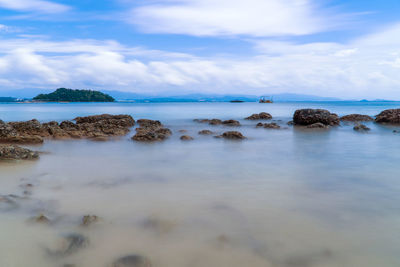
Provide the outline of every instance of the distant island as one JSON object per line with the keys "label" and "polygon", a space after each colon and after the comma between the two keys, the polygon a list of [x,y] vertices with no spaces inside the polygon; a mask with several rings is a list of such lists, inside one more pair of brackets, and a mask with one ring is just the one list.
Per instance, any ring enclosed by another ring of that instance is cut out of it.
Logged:
{"label": "distant island", "polygon": [[116,100],[108,94],[105,94],[99,91],[87,90],[77,90],[64,88],[60,88],[55,91],[51,93],[47,94],[40,94],[33,98],[34,101],[38,101],[61,102],[113,102]]}

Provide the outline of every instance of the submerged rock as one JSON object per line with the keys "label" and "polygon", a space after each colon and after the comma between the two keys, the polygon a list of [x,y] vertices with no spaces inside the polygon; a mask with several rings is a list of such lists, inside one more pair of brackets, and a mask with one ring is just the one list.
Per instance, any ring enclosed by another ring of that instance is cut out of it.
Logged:
{"label": "submerged rock", "polygon": [[229,120],[222,121],[222,124],[226,126],[240,126],[240,122],[236,120],[231,120],[233,119]]}
{"label": "submerged rock", "polygon": [[80,234],[74,233],[67,235],[63,237],[60,243],[58,248],[56,250],[52,250],[48,249],[48,252],[50,256],[59,257],[66,256],[77,253],[77,252],[86,247],[89,245],[89,240],[84,236]]}
{"label": "submerged rock", "polygon": [[260,126],[258,123],[257,126],[258,127],[262,127],[270,129],[280,129],[281,127],[276,123],[265,123]]}
{"label": "submerged rock", "polygon": [[370,128],[363,124],[358,124],[356,125],[352,128],[356,131],[369,131],[370,129]]}
{"label": "submerged rock", "polygon": [[38,159],[39,157],[39,153],[31,150],[14,145],[0,145],[0,159],[8,159],[27,160]]}
{"label": "submerged rock", "polygon": [[213,132],[209,130],[202,130],[197,133],[200,135],[209,135],[213,134]]}
{"label": "submerged rock", "polygon": [[221,137],[226,139],[237,140],[245,139],[246,137],[242,135],[243,134],[237,131],[226,131],[228,132],[225,132],[220,136],[217,137]]}
{"label": "submerged rock", "polygon": [[99,221],[99,217],[95,215],[86,215],[82,217],[82,220],[81,225],[84,226],[88,226]]}
{"label": "submerged rock", "polygon": [[314,123],[310,125],[307,126],[307,128],[314,129],[325,129],[329,128],[329,125],[326,125],[322,123],[318,122],[319,123]]}
{"label": "submerged rock", "polygon": [[194,140],[194,138],[190,136],[186,135],[182,135],[180,138],[180,140],[187,141]]}
{"label": "submerged rock", "polygon": [[400,109],[389,109],[383,111],[379,114],[376,117],[375,121],[378,123],[385,123],[396,124],[400,124]]}
{"label": "submerged rock", "polygon": [[371,117],[367,115],[357,114],[351,114],[347,115],[340,117],[340,120],[343,121],[355,122],[360,121],[371,121],[375,120]]}
{"label": "submerged rock", "polygon": [[39,215],[33,219],[36,223],[39,223],[46,224],[50,223],[50,219],[43,214],[41,214]]}
{"label": "submerged rock", "polygon": [[118,259],[112,265],[112,267],[152,267],[150,260],[143,256],[137,255],[129,255]]}
{"label": "submerged rock", "polygon": [[250,116],[244,119],[249,120],[267,120],[272,119],[272,117],[269,113],[263,112],[262,112],[258,114],[253,114]]}
{"label": "submerged rock", "polygon": [[338,125],[340,124],[339,117],[335,114],[323,109],[299,109],[301,110],[296,110],[293,117],[293,121],[295,125],[301,125],[306,126],[311,125],[316,123],[320,123],[326,125],[333,126]]}
{"label": "submerged rock", "polygon": [[222,120],[218,119],[211,119],[210,121],[209,119],[209,124],[212,125],[218,125],[222,124]]}

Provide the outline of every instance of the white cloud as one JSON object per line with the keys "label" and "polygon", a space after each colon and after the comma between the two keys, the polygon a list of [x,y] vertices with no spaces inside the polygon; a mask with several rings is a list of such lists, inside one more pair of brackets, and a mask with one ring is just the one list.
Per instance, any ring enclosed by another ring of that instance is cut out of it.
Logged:
{"label": "white cloud", "polygon": [[55,13],[59,13],[67,11],[70,9],[68,6],[48,1],[40,0],[0,0],[0,8],[8,9],[18,11],[30,12],[49,13],[47,14]]}
{"label": "white cloud", "polygon": [[173,88],[183,93],[194,90],[202,92],[264,94],[284,92],[303,93],[350,98],[400,98],[400,40],[394,41],[393,34],[400,30],[400,24],[375,34],[360,38],[347,44],[331,43],[315,43],[297,44],[285,42],[257,41],[254,46],[258,52],[256,56],[238,59],[233,55],[221,57],[202,57],[180,53],[171,53],[167,51],[148,50],[140,47],[128,47],[114,41],[76,40],[65,42],[56,42],[33,38],[6,40],[0,41],[0,89],[19,88],[55,88],[61,86],[76,88],[114,89],[117,90],[143,92],[149,91],[160,92]]}
{"label": "white cloud", "polygon": [[141,29],[147,32],[158,33],[184,34],[198,36],[242,35],[255,36],[303,35],[321,31],[334,26],[335,20],[330,12],[316,7],[311,0],[217,0],[178,0],[174,1],[170,0],[160,0],[158,1],[150,1],[143,5],[133,8],[128,17],[128,21],[136,25]]}

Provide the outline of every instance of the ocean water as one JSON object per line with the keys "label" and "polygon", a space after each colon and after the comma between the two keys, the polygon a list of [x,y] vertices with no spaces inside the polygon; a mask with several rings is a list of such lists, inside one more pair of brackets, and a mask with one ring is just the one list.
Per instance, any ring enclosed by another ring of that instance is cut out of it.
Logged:
{"label": "ocean water", "polygon": [[[392,130],[400,130],[400,126],[388,126],[365,123],[372,130],[367,133],[355,132],[351,123],[327,130],[310,131],[286,125],[297,108],[324,108],[341,115],[356,113],[375,115],[384,109],[400,107],[399,102],[302,102],[265,104],[251,103],[190,103],[22,104],[0,104],[0,119],[7,121],[38,119],[43,122],[54,120],[60,121],[82,116],[106,113],[131,115],[136,119],[145,118],[161,120],[174,134],[165,142],[146,144],[130,141],[135,129],[127,136],[106,142],[95,142],[86,140],[46,141],[43,145],[29,147],[44,152],[39,160],[32,162],[0,162],[0,195],[14,194],[18,197],[14,206],[0,202],[0,267],[56,267],[74,263],[76,267],[108,267],[119,257],[133,254],[148,257],[154,267],[350,267],[400,266],[400,135]],[[50,253],[62,246],[62,237],[71,233],[78,233],[88,238],[88,244],[74,253],[55,256]],[[260,111],[269,112],[283,129],[255,129],[256,122],[242,119]],[[196,134],[201,129],[209,129],[218,134],[228,130],[240,130],[248,139],[241,141],[229,141]],[[243,126],[235,128],[195,123],[194,118],[238,119]],[[88,227],[80,226],[82,215],[93,214],[99,216],[100,221]],[[52,220],[50,224],[36,224],[30,219],[43,213]],[[196,139],[189,142],[179,140],[181,128]],[[25,188],[28,183],[34,187]]]}

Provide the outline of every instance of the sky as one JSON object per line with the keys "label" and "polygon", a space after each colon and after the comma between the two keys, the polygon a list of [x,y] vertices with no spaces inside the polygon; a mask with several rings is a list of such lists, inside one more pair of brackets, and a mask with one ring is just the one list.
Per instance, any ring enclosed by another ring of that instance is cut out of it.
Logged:
{"label": "sky", "polygon": [[55,89],[60,87],[131,92],[147,94],[183,94],[196,93],[265,95],[283,93],[293,93],[356,99],[400,99],[400,0],[126,0],[0,0],[0,95],[22,89],[36,91]]}

